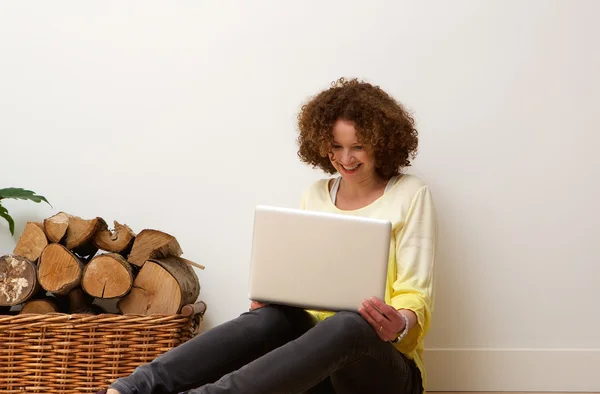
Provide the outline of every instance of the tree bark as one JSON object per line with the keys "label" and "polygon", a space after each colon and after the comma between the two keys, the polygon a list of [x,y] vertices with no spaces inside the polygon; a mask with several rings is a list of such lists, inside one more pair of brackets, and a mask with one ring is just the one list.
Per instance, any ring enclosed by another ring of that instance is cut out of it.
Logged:
{"label": "tree bark", "polygon": [[138,234],[133,244],[131,252],[127,258],[130,263],[140,267],[144,265],[147,260],[152,259],[159,259],[171,256],[181,256],[183,252],[176,238],[166,233],[157,230],[145,229]]}
{"label": "tree bark", "polygon": [[199,279],[191,266],[187,264],[187,260],[180,257],[170,256],[164,259],[148,260],[160,265],[164,269],[169,272],[178,284],[181,291],[181,303],[179,306],[178,311],[184,305],[196,302],[199,295],[201,286],[200,287]]}
{"label": "tree bark", "polygon": [[93,241],[94,236],[99,230],[107,228],[107,224],[102,218],[98,217],[88,220],[75,216],[70,216],[69,218],[66,238],[64,242],[65,247],[82,257],[89,256],[93,256],[98,250]]}
{"label": "tree bark", "polygon": [[81,287],[76,287],[69,292],[68,297],[69,302],[68,313],[95,314],[104,313],[104,310],[100,307],[93,304],[94,298],[85,294]]}
{"label": "tree bark", "polygon": [[58,243],[62,241],[66,235],[70,215],[64,212],[60,212],[55,215],[49,218],[45,219],[43,223],[45,232],[50,242],[54,243]]}
{"label": "tree bark", "polygon": [[116,221],[114,221],[114,231],[111,231],[107,228],[102,228],[96,232],[93,241],[97,248],[108,252],[119,253],[124,255],[131,247],[134,241],[136,234],[126,225],[122,225]]}
{"label": "tree bark", "polygon": [[46,297],[38,299],[32,299],[26,302],[23,306],[19,314],[31,313],[36,314],[41,314],[59,312],[59,309],[56,302],[50,297]]}
{"label": "tree bark", "polygon": [[148,260],[141,269],[134,282],[133,287],[127,296],[121,299],[118,304],[119,309],[124,313],[141,314],[177,314],[183,305],[194,302],[198,298],[200,287],[199,282],[195,273],[187,264],[176,257],[157,260]]}

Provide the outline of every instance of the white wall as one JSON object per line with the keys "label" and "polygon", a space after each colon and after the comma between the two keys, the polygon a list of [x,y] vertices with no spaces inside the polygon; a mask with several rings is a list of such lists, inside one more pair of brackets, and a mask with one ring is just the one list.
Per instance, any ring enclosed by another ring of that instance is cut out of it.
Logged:
{"label": "white wall", "polygon": [[359,76],[381,85],[416,113],[420,134],[420,154],[411,171],[423,177],[433,188],[440,216],[440,243],[435,320],[427,345],[432,390],[600,390],[600,318],[597,312],[600,273],[598,231],[600,116],[599,1],[482,1],[418,2],[373,1],[145,2],[1,2],[0,7],[0,140],[2,155],[0,186],[28,187],[48,197],[54,208],[21,201],[5,202],[19,223],[14,239],[0,222],[0,252],[11,251],[26,220],[38,220],[61,210],[85,217],[100,216],[125,222],[138,231],[151,226],[178,236],[186,257],[208,266],[199,276],[202,283],[201,298],[209,304],[205,329],[230,319],[247,308],[246,287],[253,207],[260,202],[295,207],[304,188],[321,174],[302,165],[296,158],[294,115],[304,99],[340,76]]}

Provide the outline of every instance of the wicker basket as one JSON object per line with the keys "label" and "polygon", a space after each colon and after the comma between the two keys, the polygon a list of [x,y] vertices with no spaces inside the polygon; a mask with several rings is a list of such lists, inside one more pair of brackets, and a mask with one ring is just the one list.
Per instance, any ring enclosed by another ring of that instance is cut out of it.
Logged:
{"label": "wicker basket", "polygon": [[117,378],[130,374],[136,367],[185,342],[197,334],[206,309],[206,303],[199,303],[184,306],[180,314],[172,315],[130,315],[108,314],[95,315],[75,314],[25,314],[13,316],[0,316],[0,393],[25,393],[70,394],[93,393],[105,388]]}

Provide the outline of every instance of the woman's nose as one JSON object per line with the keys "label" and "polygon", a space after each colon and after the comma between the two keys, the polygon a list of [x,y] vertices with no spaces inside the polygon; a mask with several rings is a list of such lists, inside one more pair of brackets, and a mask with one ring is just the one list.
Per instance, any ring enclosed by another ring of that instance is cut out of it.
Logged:
{"label": "woman's nose", "polygon": [[345,151],[340,152],[339,161],[343,164],[350,164],[353,158],[350,151],[349,151],[343,150]]}

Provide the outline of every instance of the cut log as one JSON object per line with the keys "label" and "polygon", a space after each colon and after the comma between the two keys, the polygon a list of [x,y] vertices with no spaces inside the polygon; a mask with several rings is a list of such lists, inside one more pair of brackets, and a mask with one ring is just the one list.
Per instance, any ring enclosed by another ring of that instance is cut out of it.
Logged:
{"label": "cut log", "polygon": [[107,299],[124,297],[130,290],[133,283],[133,272],[130,264],[120,255],[116,253],[109,253],[96,256],[85,266],[81,285],[84,291],[88,294],[96,298]]}
{"label": "cut log", "polygon": [[70,291],[68,296],[69,300],[69,306],[68,313],[91,314],[95,314],[104,313],[104,310],[99,306],[93,304],[94,298],[86,295],[80,287],[76,287]]}
{"label": "cut log", "polygon": [[44,248],[49,244],[45,233],[38,223],[28,222],[13,252],[15,254],[26,258],[32,262],[37,261]]}
{"label": "cut log", "polygon": [[70,216],[68,224],[66,238],[64,242],[65,247],[82,257],[89,256],[93,256],[98,250],[93,241],[95,235],[99,230],[107,228],[107,224],[102,218],[98,217],[89,220],[83,219],[77,216]]}
{"label": "cut log", "polygon": [[154,259],[161,259],[170,256],[181,256],[183,252],[176,238],[166,233],[157,230],[145,229],[140,232],[135,239],[130,253],[128,256],[128,260],[130,263],[140,267],[144,265],[147,260]]}
{"label": "cut log", "polygon": [[12,306],[20,304],[26,301],[38,293],[41,289],[38,284],[36,268],[35,264],[26,258],[18,255],[11,254],[0,257],[0,306]]}
{"label": "cut log", "polygon": [[68,313],[75,313],[85,311],[90,309],[86,302],[83,291],[80,287],[75,287],[70,291],[68,295],[69,301],[69,306]]}
{"label": "cut log", "polygon": [[39,299],[34,299],[30,300],[24,304],[19,314],[32,313],[37,314],[41,314],[59,312],[56,302],[50,297],[46,297]]}
{"label": "cut log", "polygon": [[122,313],[139,314],[177,314],[183,305],[195,302],[198,297],[200,289],[198,278],[190,266],[177,257],[172,256],[167,258],[158,260],[149,260],[144,264],[136,278],[130,293],[119,301],[118,306]]}
{"label": "cut log", "polygon": [[45,231],[44,228],[43,222],[28,222],[33,224],[35,225],[41,229],[43,231]]}
{"label": "cut log", "polygon": [[55,215],[51,217],[44,220],[43,224],[45,232],[50,242],[54,243],[58,243],[62,241],[66,235],[69,222],[70,215],[64,212],[60,212]]}
{"label": "cut log", "polygon": [[110,231],[107,227],[97,231],[94,237],[93,241],[97,248],[109,252],[124,254],[130,249],[134,241],[136,234],[126,225],[122,225],[116,221],[114,221],[114,231]]}
{"label": "cut log", "polygon": [[38,266],[38,279],[41,286],[49,292],[61,295],[66,295],[72,289],[80,284],[82,274],[84,266],[82,262],[72,253],[67,248],[60,244],[53,243],[48,245],[41,254]]}
{"label": "cut log", "polygon": [[93,303],[94,306],[98,308],[100,314],[101,313],[120,314],[120,310],[118,309],[117,305],[120,299],[100,299],[96,298]]}
{"label": "cut log", "polygon": [[181,303],[179,307],[189,303],[195,303],[200,293],[200,287],[199,279],[192,267],[188,263],[191,261],[180,257],[170,256],[163,259],[150,260],[151,262],[156,263],[169,272],[177,282],[181,291]]}

